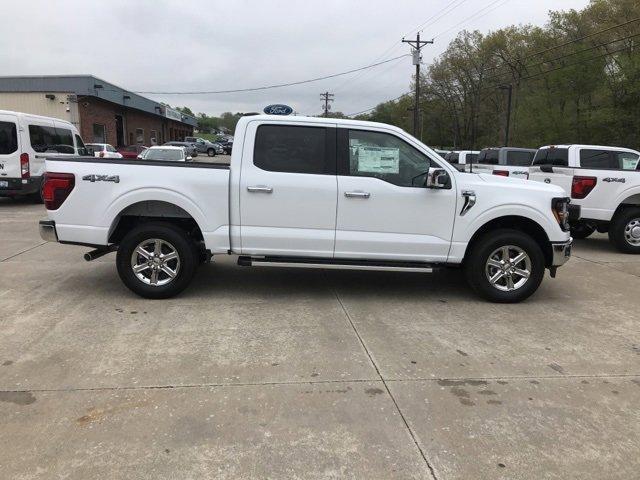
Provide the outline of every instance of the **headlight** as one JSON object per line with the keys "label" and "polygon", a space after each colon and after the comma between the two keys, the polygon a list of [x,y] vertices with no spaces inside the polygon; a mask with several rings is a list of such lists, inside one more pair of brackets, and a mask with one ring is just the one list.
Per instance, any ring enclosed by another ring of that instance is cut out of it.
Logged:
{"label": "headlight", "polygon": [[552,210],[553,214],[557,221],[563,231],[569,231],[570,228],[569,223],[569,210],[568,206],[570,202],[570,197],[564,197],[562,198],[554,198],[552,201]]}

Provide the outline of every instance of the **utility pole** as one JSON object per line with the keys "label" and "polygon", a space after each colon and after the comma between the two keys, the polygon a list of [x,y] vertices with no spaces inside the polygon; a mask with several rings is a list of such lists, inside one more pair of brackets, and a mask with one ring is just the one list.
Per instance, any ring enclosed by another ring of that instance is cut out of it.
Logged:
{"label": "utility pole", "polygon": [[421,48],[425,45],[434,43],[434,40],[426,41],[420,41],[420,33],[418,32],[415,40],[408,40],[402,39],[402,43],[409,43],[413,48],[413,63],[416,67],[415,86],[415,94],[413,114],[413,133],[414,137],[417,137],[419,121],[419,106],[420,84],[420,65],[422,57],[421,56]]}
{"label": "utility pole", "polygon": [[320,99],[324,101],[323,109],[324,111],[323,115],[324,117],[328,117],[329,109],[330,111],[331,107],[329,103],[334,101],[333,96],[334,98],[334,94],[330,93],[327,90],[327,92],[320,94]]}
{"label": "utility pole", "polygon": [[508,97],[506,117],[505,138],[505,146],[509,146],[510,134],[510,122],[511,116],[512,102],[513,84],[503,85],[497,87],[501,90],[508,90]]}

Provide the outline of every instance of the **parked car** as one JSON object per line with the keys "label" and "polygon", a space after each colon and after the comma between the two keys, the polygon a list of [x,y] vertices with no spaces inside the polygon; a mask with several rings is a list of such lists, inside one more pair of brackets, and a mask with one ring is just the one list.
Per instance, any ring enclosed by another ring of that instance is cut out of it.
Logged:
{"label": "parked car", "polygon": [[[535,293],[548,267],[554,277],[557,268],[570,259],[569,199],[559,186],[488,175],[469,175],[457,171],[428,147],[396,126],[362,121],[297,117],[282,119],[258,115],[239,118],[236,129],[240,144],[231,157],[231,165],[201,163],[177,164],[83,160],[74,161],[46,160],[47,177],[44,188],[48,220],[40,221],[41,238],[95,247],[85,257],[88,261],[117,249],[116,263],[121,280],[134,292],[147,298],[165,298],[177,294],[189,284],[198,265],[212,255],[237,254],[239,265],[282,267],[387,270],[428,273],[438,268],[463,266],[469,284],[483,297],[496,302],[518,302]],[[105,178],[107,185],[76,181],[88,172]]]}
{"label": "parked car", "polygon": [[195,144],[188,142],[175,141],[172,141],[164,143],[164,146],[177,146],[184,147],[186,151],[187,156],[196,157],[198,156],[198,152]]}
{"label": "parked car", "polygon": [[122,156],[124,158],[130,159],[134,159],[138,157],[138,155],[142,154],[148,147],[141,145],[131,145],[124,147],[119,148],[118,151]]}
{"label": "parked car", "polygon": [[217,142],[213,142],[214,148],[215,148],[215,152],[217,155],[221,155],[225,153],[224,151],[224,147],[219,143]]}
{"label": "parked car", "polygon": [[480,152],[478,151],[471,151],[466,150],[462,151],[455,151],[447,153],[444,158],[457,169],[462,172],[466,171],[467,172],[471,171],[471,165],[477,163],[477,159]]}
{"label": "parked car", "polygon": [[118,152],[112,145],[104,143],[87,143],[86,145],[88,149],[93,152],[95,157],[104,158],[123,158],[123,155]]}
{"label": "parked car", "polygon": [[12,111],[0,110],[0,197],[14,197],[30,195],[36,200],[41,200],[41,188],[44,171],[44,158],[49,157],[87,155],[87,151],[78,131],[74,125],[66,121],[53,118]]}
{"label": "parked car", "polygon": [[154,161],[180,161],[182,162],[189,161],[193,158],[188,155],[184,146],[173,146],[165,145],[163,146],[153,146],[147,149],[136,158],[141,160]]}
{"label": "parked car", "polygon": [[233,141],[225,140],[227,141],[219,141],[218,143],[222,146],[223,150],[223,153],[227,155],[231,155],[233,146]]}
{"label": "parked car", "polygon": [[509,147],[504,147],[500,148],[487,148],[482,150],[478,155],[477,164],[473,166],[473,170],[479,173],[490,173],[496,175],[524,179],[528,179],[529,175],[529,168],[537,151],[536,149],[532,149]]}
{"label": "parked car", "polygon": [[218,153],[217,150],[216,145],[212,142],[208,140],[204,139],[200,137],[185,137],[185,142],[191,143],[195,145],[198,153],[206,153],[209,157],[213,157]]}
{"label": "parked car", "polygon": [[597,230],[603,233],[608,232],[609,239],[618,250],[627,253],[640,254],[640,151],[618,147],[586,145],[560,145],[541,147],[535,156],[529,179],[562,187],[576,205],[580,205],[582,214],[581,219],[571,224],[571,233],[574,238],[586,238]]}

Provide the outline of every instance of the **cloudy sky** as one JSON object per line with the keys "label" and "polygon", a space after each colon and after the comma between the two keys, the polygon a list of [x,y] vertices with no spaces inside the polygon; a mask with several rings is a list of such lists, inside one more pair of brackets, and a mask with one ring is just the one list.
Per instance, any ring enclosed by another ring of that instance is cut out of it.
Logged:
{"label": "cloudy sky", "polygon": [[[111,0],[103,2],[80,0],[3,1],[3,26],[0,30],[0,75],[92,74],[132,91],[205,91],[250,88],[315,78],[350,70],[407,53],[410,47],[399,42],[403,35],[414,36],[418,27],[423,29],[422,38],[436,37],[436,44],[426,47],[423,56],[425,65],[444,50],[449,42],[461,29],[478,29],[484,32],[513,24],[545,24],[549,10],[583,8],[589,0],[352,0]],[[413,68],[410,57],[406,57],[366,71],[304,85],[247,93],[192,95],[144,94],[149,97],[177,106],[188,105],[193,111],[217,115],[224,111],[259,111],[269,103],[286,103],[302,114],[318,114],[321,110],[320,92],[329,91],[335,93],[333,109],[350,115],[407,92]]]}

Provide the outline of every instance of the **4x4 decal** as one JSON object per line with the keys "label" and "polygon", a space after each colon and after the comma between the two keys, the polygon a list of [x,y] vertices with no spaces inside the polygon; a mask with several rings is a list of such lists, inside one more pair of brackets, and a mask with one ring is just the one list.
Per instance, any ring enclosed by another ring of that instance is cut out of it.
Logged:
{"label": "4x4 decal", "polygon": [[110,182],[119,183],[120,180],[118,175],[96,175],[92,174],[90,175],[86,175],[82,177],[82,180],[87,181],[89,181],[93,183],[99,181],[105,181]]}
{"label": "4x4 decal", "polygon": [[624,178],[620,178],[606,177],[608,178],[604,178],[603,181],[609,183],[613,182],[618,183],[626,183],[626,179]]}

